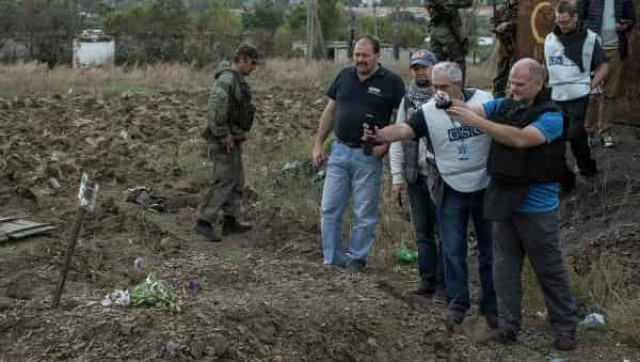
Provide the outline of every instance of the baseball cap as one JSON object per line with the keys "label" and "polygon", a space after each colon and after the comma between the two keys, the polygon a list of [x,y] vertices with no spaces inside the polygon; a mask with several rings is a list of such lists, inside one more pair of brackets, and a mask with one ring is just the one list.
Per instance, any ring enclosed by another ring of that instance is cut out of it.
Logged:
{"label": "baseball cap", "polygon": [[420,65],[427,66],[436,64],[437,60],[436,56],[432,52],[425,50],[418,50],[411,54],[410,59],[410,67],[416,65]]}

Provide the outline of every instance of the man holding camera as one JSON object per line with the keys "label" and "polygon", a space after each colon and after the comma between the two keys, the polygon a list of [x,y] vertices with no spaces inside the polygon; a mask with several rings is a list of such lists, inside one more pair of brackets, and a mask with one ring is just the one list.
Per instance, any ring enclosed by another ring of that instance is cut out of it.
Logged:
{"label": "man holding camera", "polygon": [[364,139],[373,139],[384,142],[389,142],[426,137],[430,150],[434,155],[435,163],[441,176],[441,180],[432,180],[430,187],[438,208],[438,224],[445,262],[445,287],[449,311],[447,322],[450,328],[462,323],[470,306],[467,265],[467,227],[470,217],[473,222],[477,238],[481,290],[479,298],[479,310],[491,328],[498,328],[497,309],[492,270],[493,260],[491,223],[483,217],[483,205],[484,191],[490,181],[486,171],[486,163],[492,138],[475,128],[463,125],[454,117],[450,117],[444,110],[450,107],[453,100],[463,103],[480,104],[493,99],[491,93],[462,87],[462,73],[458,65],[452,62],[443,62],[433,66],[432,83],[435,90],[446,93],[451,98],[437,103],[433,99],[422,106],[418,112],[407,122],[382,129],[375,134],[366,126]]}
{"label": "man holding camera", "polygon": [[[576,306],[570,289],[567,270],[564,263],[558,229],[559,182],[563,176],[565,165],[565,145],[562,113],[543,88],[546,77],[546,70],[536,60],[525,58],[515,63],[510,73],[512,99],[500,98],[481,105],[457,102],[447,111],[453,116],[459,118],[461,123],[479,129],[493,139],[487,169],[491,177],[491,183],[487,190],[486,216],[494,221],[495,283],[499,301],[500,327],[489,334],[489,339],[502,343],[516,341],[521,327],[522,317],[521,305],[522,295],[521,275],[524,256],[527,255],[543,292],[550,321],[556,331],[555,348],[562,350],[575,350]],[[434,99],[440,99],[444,95],[436,94]]]}
{"label": "man holding camera", "polygon": [[[326,165],[326,175],[322,199],[321,214],[321,222],[324,264],[337,266],[357,270],[364,268],[368,254],[375,240],[375,230],[377,218],[382,168],[381,160],[388,151],[388,143],[375,144],[370,151],[361,139],[363,121],[368,118],[381,128],[389,124],[394,109],[397,109],[405,93],[404,84],[401,78],[378,63],[380,56],[380,44],[375,38],[363,35],[355,45],[353,57],[356,66],[348,66],[340,72],[327,91],[328,101],[320,120],[319,128],[315,137],[312,153],[312,160],[315,167],[320,168]],[[350,196],[353,196],[353,220],[348,252],[345,252],[342,239],[342,218]],[[333,144],[328,158],[324,151],[323,144],[332,129],[337,139]]]}

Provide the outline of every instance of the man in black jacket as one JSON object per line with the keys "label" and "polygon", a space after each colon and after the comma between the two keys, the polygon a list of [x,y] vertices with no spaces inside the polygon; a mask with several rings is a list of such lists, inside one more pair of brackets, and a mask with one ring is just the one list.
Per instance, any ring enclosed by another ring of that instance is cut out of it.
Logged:
{"label": "man in black jacket", "polygon": [[[494,221],[494,281],[498,299],[500,327],[489,334],[489,339],[503,343],[516,340],[521,326],[521,301],[522,297],[521,274],[524,256],[527,255],[543,292],[550,321],[557,335],[553,346],[561,350],[571,350],[575,348],[576,306],[569,286],[567,269],[564,264],[558,229],[559,182],[564,170],[564,156],[563,117],[557,105],[551,101],[543,88],[546,72],[536,60],[526,58],[516,62],[510,74],[512,99],[496,99],[480,105],[456,102],[449,112],[464,124],[476,128],[493,138],[486,169],[493,178],[486,192],[485,216]],[[442,95],[438,93],[434,98],[441,99]]]}

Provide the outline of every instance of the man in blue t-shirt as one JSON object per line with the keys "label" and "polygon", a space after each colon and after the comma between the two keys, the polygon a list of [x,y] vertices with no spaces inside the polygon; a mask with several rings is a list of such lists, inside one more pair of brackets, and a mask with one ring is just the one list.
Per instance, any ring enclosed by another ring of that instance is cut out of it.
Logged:
{"label": "man in blue t-shirt", "polygon": [[[493,141],[487,165],[492,180],[486,194],[485,215],[494,221],[494,281],[497,294],[500,328],[489,333],[489,339],[503,343],[516,341],[521,325],[521,274],[523,259],[527,255],[543,291],[550,321],[557,334],[553,345],[560,350],[571,350],[575,348],[575,331],[577,322],[575,302],[569,286],[567,269],[564,264],[558,230],[557,208],[559,203],[559,180],[563,173],[564,159],[563,118],[557,105],[551,101],[543,86],[546,73],[543,67],[534,59],[522,59],[515,64],[510,73],[512,99],[498,99],[479,105],[457,102],[449,109],[449,113],[459,119],[461,123],[477,128],[492,137]],[[437,100],[442,98],[442,94],[435,94]]]}

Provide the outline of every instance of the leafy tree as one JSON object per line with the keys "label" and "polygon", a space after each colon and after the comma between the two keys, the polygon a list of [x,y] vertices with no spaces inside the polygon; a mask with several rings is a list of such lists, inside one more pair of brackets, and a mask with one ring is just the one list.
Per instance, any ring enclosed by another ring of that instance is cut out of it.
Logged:
{"label": "leafy tree", "polygon": [[20,10],[19,3],[15,0],[0,0],[0,34],[11,34],[16,33],[18,29]]}
{"label": "leafy tree", "polygon": [[206,31],[218,34],[240,34],[243,29],[241,18],[232,12],[227,1],[221,0],[209,0],[208,5],[202,14],[198,18],[197,23],[199,31]]}
{"label": "leafy tree", "polygon": [[341,37],[346,33],[345,20],[342,13],[341,0],[321,0],[316,2],[317,4],[318,15],[321,26],[324,39],[335,39]]}
{"label": "leafy tree", "polygon": [[245,28],[250,29],[263,29],[268,31],[273,34],[276,30],[284,21],[284,13],[275,8],[272,0],[259,0],[256,4],[252,12],[247,12],[242,15],[242,21]]}
{"label": "leafy tree", "polygon": [[286,15],[286,22],[293,31],[306,27],[307,7],[306,3],[302,2],[290,8],[288,13]]}
{"label": "leafy tree", "polygon": [[[413,14],[406,12],[401,12],[399,28],[398,40],[400,47],[413,47],[422,45],[427,34],[427,23],[422,19],[416,18]],[[393,42],[393,25],[392,21],[393,15],[377,19],[378,37],[382,42],[390,43]],[[357,20],[360,33],[374,34],[375,26],[373,17],[366,17]]]}
{"label": "leafy tree", "polygon": [[180,0],[155,0],[150,3],[139,3],[126,10],[113,11],[105,15],[104,26],[107,31],[113,33],[118,33],[137,34],[148,33],[155,34],[159,36],[182,34],[189,30],[190,24],[187,9]]}

